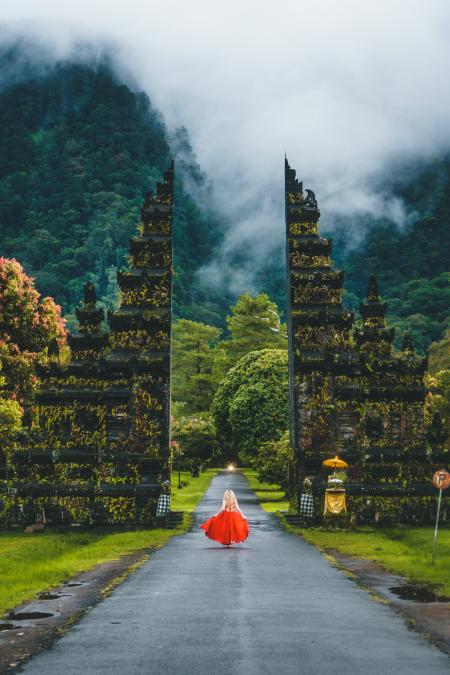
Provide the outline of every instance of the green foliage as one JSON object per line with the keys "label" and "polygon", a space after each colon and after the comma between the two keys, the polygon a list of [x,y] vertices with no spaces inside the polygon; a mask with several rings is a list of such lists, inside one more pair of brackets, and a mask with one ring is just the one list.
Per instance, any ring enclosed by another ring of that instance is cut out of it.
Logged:
{"label": "green foliage", "polygon": [[287,341],[283,335],[286,330],[284,326],[279,324],[277,307],[264,293],[255,297],[245,294],[238,298],[235,306],[231,307],[231,313],[227,318],[229,333],[224,339],[219,341],[221,331],[215,327],[188,320],[179,320],[174,323],[173,330],[173,394],[178,414],[208,411],[218,386],[229,370],[241,358],[252,351],[266,348],[287,349]]}
{"label": "green foliage", "polygon": [[35,366],[46,359],[46,349],[49,342],[55,338],[62,347],[66,339],[66,333],[59,306],[49,297],[41,299],[38,291],[34,288],[33,279],[26,275],[21,265],[15,260],[0,258],[0,360],[6,380],[5,387],[10,391],[12,396],[20,401],[29,400],[36,384]]}
{"label": "green foliage", "polygon": [[186,471],[181,471],[180,479],[183,486],[182,489],[178,489],[178,471],[174,468],[172,475],[171,511],[182,511],[190,513],[194,510],[204,495],[212,480],[217,474],[217,469],[207,469],[201,473],[198,477],[192,477],[191,473]]}
{"label": "green foliage", "polygon": [[215,427],[212,418],[208,415],[191,417],[182,417],[174,420],[172,427],[172,438],[179,444],[183,456],[190,460],[195,459],[206,461],[214,457],[217,451],[218,444],[217,444]]}
{"label": "green foliage", "polygon": [[3,446],[7,440],[8,440],[21,430],[22,410],[20,404],[16,401],[9,399],[0,398],[0,441]]}
{"label": "green foliage", "polygon": [[430,390],[430,393],[427,398],[427,411],[431,420],[434,412],[439,412],[445,432],[447,433],[447,446],[450,439],[450,331],[447,331],[444,337],[431,345],[429,353],[429,373],[426,379],[426,383]]}
{"label": "green foliage", "polygon": [[431,397],[429,400],[430,407],[432,412],[438,411],[440,413],[444,427],[447,433],[447,439],[450,439],[450,370],[446,370],[438,371],[433,377],[428,379],[427,383],[430,387],[432,392]]}
{"label": "green foliage", "polygon": [[278,485],[283,489],[287,489],[288,485],[288,464],[290,455],[289,436],[289,432],[286,431],[280,439],[275,441],[270,441],[262,444],[254,461],[253,464],[258,473],[258,479],[262,482],[267,482]]}
{"label": "green foliage", "polygon": [[433,535],[433,529],[429,527],[417,528],[417,526],[398,529],[384,528],[380,531],[376,531],[370,528],[358,529],[358,531],[345,531],[341,530],[327,531],[321,528],[302,529],[291,527],[289,529],[299,534],[311,543],[325,549],[335,549],[344,554],[375,561],[381,564],[386,568],[415,582],[426,583],[431,585],[446,595],[450,594],[450,530],[442,528],[439,532],[438,558],[435,564],[431,564],[431,558]]}
{"label": "green foliage", "polygon": [[[15,435],[21,430],[23,409],[16,400],[2,396],[2,389],[5,385],[6,379],[0,376],[0,457],[5,454],[5,450],[13,444]],[[1,361],[0,363],[0,372],[1,370]]]}
{"label": "green foliage", "polygon": [[434,374],[439,371],[444,370],[450,370],[450,330],[448,330],[442,339],[432,344],[429,350],[428,369],[429,373]]}
{"label": "green foliage", "polygon": [[260,294],[254,297],[244,293],[238,299],[235,305],[231,307],[231,313],[226,319],[229,332],[229,336],[218,344],[214,352],[214,358],[213,375],[216,382],[221,382],[229,370],[244,356],[253,350],[272,349],[287,349],[286,328],[279,320],[279,310],[276,304],[271,301],[267,294]]}
{"label": "green foliage", "polygon": [[177,402],[183,402],[183,410],[187,413],[194,413],[208,410],[212,401],[217,386],[217,382],[212,373],[213,369],[213,345],[218,339],[221,332],[218,328],[189,320],[181,319],[173,323],[173,338],[172,351],[173,355],[172,368],[173,374],[172,378],[173,396]]}
{"label": "green foliage", "polygon": [[45,532],[32,534],[14,533],[0,533],[0,575],[3,582],[0,586],[0,615],[27,600],[30,600],[40,592],[53,588],[82,572],[86,571],[99,564],[115,560],[120,556],[141,550],[143,555],[152,547],[158,548],[173,536],[181,533],[181,528],[172,531],[159,529],[114,533],[110,534],[87,532],[67,532],[61,533]]}
{"label": "green foliage", "polygon": [[287,349],[287,339],[282,335],[286,333],[286,327],[279,322],[279,310],[276,304],[272,302],[267,294],[263,293],[253,297],[245,293],[240,296],[235,305],[231,307],[231,313],[226,319],[229,332],[229,339],[223,341],[217,348],[216,361],[216,369],[224,374],[242,357],[252,351],[267,349]]}
{"label": "green foliage", "polygon": [[[174,307],[176,314],[219,322],[227,299],[213,297],[200,283],[196,270],[207,261],[221,236],[221,227],[207,207],[208,187],[190,147],[185,129],[177,130],[170,139],[163,121],[144,93],[135,93],[119,82],[106,66],[77,65],[65,63],[46,70],[46,74],[35,77],[23,76],[19,82],[3,89],[0,95],[0,225],[2,253],[10,257],[17,257],[36,279],[37,286],[42,293],[55,297],[66,313],[71,314],[80,299],[85,282],[90,278],[96,285],[100,303],[107,308],[113,307],[117,299],[116,269],[125,265],[129,237],[135,233],[144,192],[153,188],[170,162],[172,151],[177,153],[174,224],[175,248]],[[6,65],[11,56],[0,56],[0,64]],[[185,192],[184,183],[189,184],[189,195]]]}
{"label": "green foliage", "polygon": [[269,482],[264,482],[259,479],[257,470],[245,468],[241,470],[255,494],[261,507],[268,512],[287,511],[289,507],[289,503],[286,497],[285,490],[280,488],[279,485]]}
{"label": "green foliage", "polygon": [[237,365],[229,371],[217,390],[211,410],[215,420],[219,443],[222,451],[231,455],[238,450],[240,460],[245,464],[252,461],[262,443],[280,438],[288,424],[288,381],[287,352],[279,349],[266,349],[251,352],[238,361]]}

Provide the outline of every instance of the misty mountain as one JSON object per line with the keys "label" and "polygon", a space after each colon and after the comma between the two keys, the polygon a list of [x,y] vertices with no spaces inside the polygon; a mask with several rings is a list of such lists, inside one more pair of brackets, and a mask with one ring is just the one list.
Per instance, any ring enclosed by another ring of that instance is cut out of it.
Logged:
{"label": "misty mountain", "polygon": [[222,225],[208,207],[208,184],[195,159],[185,129],[180,129],[170,136],[162,118],[145,94],[133,91],[116,79],[107,65],[60,63],[40,69],[36,64],[17,63],[18,49],[3,54],[0,63],[3,78],[0,94],[0,209],[1,255],[17,258],[36,279],[38,290],[55,298],[70,315],[81,298],[82,288],[88,278],[94,280],[102,303],[107,307],[113,306],[117,296],[116,269],[125,266],[129,237],[133,235],[139,222],[139,211],[144,193],[156,184],[175,152],[177,158],[175,194],[174,235],[175,243],[174,308],[177,315],[215,323],[221,323],[228,299],[212,297],[197,278],[196,270],[208,260],[222,236]]}
{"label": "misty mountain", "polygon": [[[104,306],[113,307],[117,297],[116,269],[126,265],[128,238],[136,231],[143,194],[156,183],[174,153],[176,157],[174,244],[175,263],[174,286],[174,314],[223,327],[229,304],[236,299],[226,288],[218,290],[203,272],[211,261],[219,261],[227,223],[213,210],[212,187],[198,165],[185,128],[169,133],[164,120],[146,95],[123,83],[107,63],[45,63],[45,67],[25,58],[23,45],[0,56],[0,255],[17,258],[34,277],[41,293],[52,295],[70,316],[80,299],[85,280],[93,279]],[[443,157],[430,161],[398,168],[378,190],[402,201],[409,219],[402,229],[391,220],[366,216],[358,225],[362,234],[356,246],[344,218],[327,228],[327,214],[323,213],[321,233],[334,238],[333,254],[336,264],[346,269],[346,305],[357,309],[371,271],[378,275],[381,290],[389,304],[389,320],[399,328],[399,335],[410,325],[418,348],[422,351],[448,327],[449,288],[448,261],[450,221],[450,158]],[[284,242],[280,240],[278,249],[255,266],[250,289],[242,286],[241,290],[267,291],[284,312],[285,304]],[[233,255],[231,272],[239,280],[239,270],[253,261],[255,253],[246,245]]]}

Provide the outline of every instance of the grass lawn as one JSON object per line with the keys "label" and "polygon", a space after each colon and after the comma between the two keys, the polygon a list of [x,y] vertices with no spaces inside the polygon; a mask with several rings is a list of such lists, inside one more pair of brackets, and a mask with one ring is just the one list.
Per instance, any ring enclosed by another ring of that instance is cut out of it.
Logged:
{"label": "grass lawn", "polygon": [[[17,605],[32,598],[38,593],[61,584],[72,577],[93,567],[98,564],[115,559],[122,555],[149,548],[162,546],[171,537],[184,531],[187,523],[175,530],[162,529],[129,531],[116,533],[75,531],[53,532],[51,530],[29,534],[21,532],[0,532],[0,616]],[[188,481],[189,485],[181,490],[177,490],[178,476],[174,471],[172,478],[172,510],[192,511],[200,500],[217,470],[208,470],[198,478],[193,478],[186,472],[182,472],[182,480]]]}
{"label": "grass lawn", "polygon": [[197,478],[193,478],[188,471],[181,471],[181,480],[190,484],[178,490],[178,473],[175,469],[172,473],[172,492],[171,507],[173,511],[193,512],[206,491],[213,477],[217,475],[219,469],[207,469]]}
{"label": "grass lawn", "polygon": [[301,535],[309,542],[325,549],[336,549],[342,553],[379,562],[388,569],[404,576],[413,581],[430,584],[437,588],[442,594],[450,596],[450,529],[440,529],[438,543],[438,556],[434,565],[431,564],[431,558],[434,527],[410,527],[374,529],[370,528],[361,528],[355,531],[327,530],[320,528],[302,529],[289,526],[289,530]]}
{"label": "grass lawn", "polygon": [[92,532],[58,532],[46,531],[27,534],[20,532],[0,532],[0,616],[8,609],[33,597],[38,593],[63,583],[72,577],[97,565],[117,558],[121,555],[148,548],[162,546],[173,534],[179,534],[184,530],[170,530],[161,529],[123,532],[118,533]]}
{"label": "grass lawn", "polygon": [[268,512],[283,511],[287,511],[289,507],[289,503],[284,491],[280,489],[278,485],[268,483],[259,481],[256,470],[250,469],[240,469],[243,474],[246,478],[251,488],[255,493],[262,508]]}

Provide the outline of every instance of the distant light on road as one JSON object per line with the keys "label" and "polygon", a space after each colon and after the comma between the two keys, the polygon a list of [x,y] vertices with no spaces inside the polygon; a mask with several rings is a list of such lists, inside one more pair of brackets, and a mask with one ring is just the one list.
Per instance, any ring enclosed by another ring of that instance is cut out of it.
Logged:
{"label": "distant light on road", "polygon": [[233,464],[229,464],[227,468],[229,472],[230,470],[231,472],[235,470],[235,468]]}

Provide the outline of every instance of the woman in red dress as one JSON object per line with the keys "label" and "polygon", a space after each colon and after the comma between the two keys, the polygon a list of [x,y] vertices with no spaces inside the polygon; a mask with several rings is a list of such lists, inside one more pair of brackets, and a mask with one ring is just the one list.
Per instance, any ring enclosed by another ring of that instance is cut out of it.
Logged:
{"label": "woman in red dress", "polygon": [[242,513],[240,509],[235,495],[232,490],[226,490],[224,494],[221,510],[215,515],[210,518],[204,523],[200,527],[205,530],[206,536],[228,547],[232,544],[242,542],[248,537],[249,529],[247,520]]}

